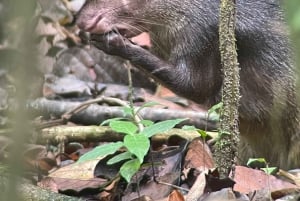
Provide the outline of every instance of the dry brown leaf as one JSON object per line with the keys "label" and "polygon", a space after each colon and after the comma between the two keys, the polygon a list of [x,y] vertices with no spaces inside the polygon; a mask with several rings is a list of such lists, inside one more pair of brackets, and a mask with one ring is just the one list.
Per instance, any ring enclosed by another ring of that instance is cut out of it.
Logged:
{"label": "dry brown leaf", "polygon": [[224,188],[222,190],[210,193],[205,194],[198,200],[205,201],[249,201],[249,198],[247,196],[243,195],[238,198],[236,196],[232,190],[231,188]]}
{"label": "dry brown leaf", "polygon": [[243,193],[248,193],[257,190],[264,189],[268,189],[271,191],[270,192],[282,189],[289,188],[300,188],[295,185],[277,178],[272,175],[268,175],[264,172],[259,170],[256,170],[241,166],[236,166],[234,179],[236,182],[235,187],[234,185],[234,190]]}
{"label": "dry brown leaf", "polygon": [[41,145],[37,145],[29,144],[31,145],[27,145],[23,155],[24,155],[24,159],[25,163],[24,165],[26,169],[34,171],[41,171],[45,173],[46,173],[57,166],[56,160],[54,154],[51,154],[53,153],[47,151],[46,147]]}
{"label": "dry brown leaf", "polygon": [[211,151],[210,150],[206,143],[204,143],[202,142],[204,141],[199,138],[195,138],[190,144],[188,148],[188,151],[185,158],[184,167],[187,168],[194,168],[200,170],[206,169],[210,169],[214,167],[214,164]]}
{"label": "dry brown leaf", "polygon": [[70,165],[65,166],[51,173],[49,176],[50,177],[60,178],[71,179],[85,180],[94,178],[94,172],[95,168],[99,161],[99,159],[95,160],[92,160],[80,163],[74,163]]}
{"label": "dry brown leaf", "polygon": [[[167,196],[168,196],[172,189],[172,186],[164,184],[157,183],[153,181],[150,181],[140,186],[140,190],[139,194],[136,192],[129,192],[122,197],[122,201],[126,201],[131,200],[138,197],[140,193],[140,195],[145,195],[149,196],[153,199],[156,200],[161,199]],[[156,179],[160,181],[161,182],[163,182],[169,184],[174,184],[178,179],[180,173],[178,172],[172,172],[165,175]]]}
{"label": "dry brown leaf", "polygon": [[130,201],[153,201],[153,199],[148,196],[143,195],[143,196],[140,197],[132,200]]}
{"label": "dry brown leaf", "polygon": [[174,189],[168,197],[168,201],[185,201],[185,200],[183,196],[179,191],[175,190]]}
{"label": "dry brown leaf", "polygon": [[[70,190],[74,191],[78,193],[85,189],[98,189],[103,186],[107,184],[109,182],[105,179],[97,178],[93,178],[85,180],[75,179],[69,179],[52,177],[52,178],[47,177],[40,182],[39,181],[39,186],[43,186],[44,187],[48,185],[51,190],[53,188],[52,186],[55,186],[56,189],[62,192]],[[51,182],[49,182],[49,179],[51,179]],[[50,183],[51,185],[50,187],[49,185]]]}

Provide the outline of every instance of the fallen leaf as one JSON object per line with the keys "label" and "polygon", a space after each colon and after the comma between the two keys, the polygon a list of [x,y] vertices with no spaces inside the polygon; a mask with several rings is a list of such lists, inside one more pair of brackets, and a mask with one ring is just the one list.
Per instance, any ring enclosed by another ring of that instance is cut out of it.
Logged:
{"label": "fallen leaf", "polygon": [[[87,189],[99,189],[104,186],[107,185],[108,181],[106,179],[98,178],[93,178],[85,180],[75,179],[71,179],[52,177],[47,177],[40,182],[39,181],[39,186],[44,188],[47,187],[47,189],[51,189],[52,190],[54,185],[54,189],[56,189],[60,192],[71,191],[75,191],[73,192],[79,193],[84,190]],[[51,180],[51,182],[48,181]]]}
{"label": "fallen leaf", "polygon": [[174,189],[168,197],[168,201],[185,201],[185,200],[183,196],[179,191],[175,190]]}
{"label": "fallen leaf", "polygon": [[295,185],[277,178],[275,176],[271,175],[267,175],[265,172],[241,166],[236,166],[234,179],[236,182],[235,187],[234,185],[234,190],[243,193],[248,193],[257,190],[264,189],[268,189],[271,191],[270,192],[282,189],[289,188],[300,188]]}
{"label": "fallen leaf", "polygon": [[85,180],[94,178],[94,172],[95,168],[99,161],[100,160],[91,160],[80,163],[74,163],[63,167],[51,173],[49,176],[50,177],[69,179],[74,179]]}
{"label": "fallen leaf", "polygon": [[211,151],[206,143],[203,143],[203,139],[202,141],[201,138],[195,138],[190,144],[188,147],[188,150],[185,158],[184,165],[185,168],[194,168],[199,170],[210,169],[214,167],[214,164]]}
{"label": "fallen leaf", "polygon": [[203,195],[199,198],[199,200],[204,201],[249,201],[249,198],[247,196],[243,195],[239,196],[239,198],[238,199],[231,188],[224,188],[222,190],[210,193],[207,193]]}

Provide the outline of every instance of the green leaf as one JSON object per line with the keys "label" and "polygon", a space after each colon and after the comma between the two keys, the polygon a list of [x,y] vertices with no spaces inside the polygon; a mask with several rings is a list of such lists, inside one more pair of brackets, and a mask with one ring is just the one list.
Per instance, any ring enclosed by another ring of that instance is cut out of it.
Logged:
{"label": "green leaf", "polygon": [[120,173],[123,178],[129,183],[132,177],[139,169],[141,164],[140,164],[138,159],[135,159],[128,161],[123,164],[120,169]]}
{"label": "green leaf", "polygon": [[197,131],[198,130],[195,126],[185,125],[181,128],[184,130],[191,131]]}
{"label": "green leaf", "polygon": [[268,167],[266,168],[261,168],[261,170],[262,170],[267,174],[272,175],[270,174],[275,174],[278,170],[278,168],[276,167]]}
{"label": "green leaf", "polygon": [[81,156],[77,162],[79,163],[90,160],[100,159],[107,155],[115,153],[118,150],[124,145],[123,142],[116,142],[114,143],[110,143],[98,146],[91,151],[90,151],[85,154]]}
{"label": "green leaf", "polygon": [[123,106],[123,111],[125,115],[127,115],[132,116],[134,113],[134,109],[130,107],[126,106],[124,108]]}
{"label": "green leaf", "polygon": [[251,165],[250,164],[255,162],[256,164],[256,162],[260,163],[267,164],[266,160],[263,158],[249,158],[249,160],[247,162],[247,166]]}
{"label": "green leaf", "polygon": [[197,131],[200,135],[202,138],[203,139],[205,140],[208,135],[207,132],[201,129],[196,128],[195,126],[190,126],[186,125],[181,128],[184,130],[193,131]]}
{"label": "green leaf", "polygon": [[126,121],[112,121],[111,123],[110,121],[109,127],[110,125],[111,129],[117,132],[122,133],[133,135],[134,134],[137,132],[138,128],[134,123]]}
{"label": "green leaf", "polygon": [[109,165],[117,163],[123,160],[131,159],[132,158],[132,154],[130,152],[126,151],[126,152],[119,154],[113,157],[107,161],[108,166]]}
{"label": "green leaf", "polygon": [[174,120],[168,120],[157,123],[154,124],[145,128],[144,129],[141,133],[142,134],[146,135],[147,137],[151,137],[156,134],[159,133],[161,133],[169,130],[176,126],[179,123],[186,120],[187,119],[176,119]]}
{"label": "green leaf", "polygon": [[145,155],[146,155],[150,147],[150,140],[145,135],[139,134],[135,134],[137,135],[126,135],[124,138],[124,145],[128,150],[129,152],[133,154],[139,159],[140,163],[142,163]]}
{"label": "green leaf", "polygon": [[256,168],[262,168],[267,167],[267,161],[263,158],[250,158],[249,160],[248,158],[247,165],[249,167],[258,169]]}
{"label": "green leaf", "polygon": [[209,116],[209,120],[217,122],[220,121],[220,114],[214,111],[210,113]]}
{"label": "green leaf", "polygon": [[116,118],[108,119],[102,122],[100,125],[101,126],[108,124],[113,121],[120,120],[125,120],[125,118],[119,117]]}
{"label": "green leaf", "polygon": [[202,138],[203,139],[205,140],[206,139],[208,135],[206,131],[199,129],[197,131],[200,135]]}
{"label": "green leaf", "polygon": [[208,115],[212,114],[214,112],[218,113],[219,110],[222,109],[223,105],[223,102],[221,102],[217,104],[212,106],[208,111]]}
{"label": "green leaf", "polygon": [[146,127],[154,124],[154,122],[150,120],[141,120],[140,123],[141,123]]}

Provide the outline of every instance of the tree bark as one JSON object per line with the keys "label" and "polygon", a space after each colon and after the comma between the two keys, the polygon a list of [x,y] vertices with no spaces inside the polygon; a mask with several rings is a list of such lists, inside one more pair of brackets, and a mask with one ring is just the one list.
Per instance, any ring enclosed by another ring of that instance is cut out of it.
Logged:
{"label": "tree bark", "polygon": [[235,163],[237,152],[237,146],[239,137],[238,120],[238,109],[240,96],[239,85],[239,68],[238,64],[235,40],[235,23],[236,15],[235,8],[236,10],[235,0],[221,0],[220,8],[219,29],[219,38],[221,58],[223,69],[223,79],[222,98],[223,106],[220,118],[219,139],[216,145],[215,156],[217,166],[219,169],[221,177],[227,176]]}

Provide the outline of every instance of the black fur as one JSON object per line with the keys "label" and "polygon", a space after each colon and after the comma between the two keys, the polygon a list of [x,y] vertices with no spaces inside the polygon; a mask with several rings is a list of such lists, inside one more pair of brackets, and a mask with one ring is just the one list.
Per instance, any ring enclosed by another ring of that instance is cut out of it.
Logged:
{"label": "black fur", "polygon": [[[109,54],[115,54],[129,60],[135,65],[175,92],[183,96],[209,107],[220,101],[222,81],[222,69],[219,52],[218,30],[219,0],[129,0],[125,1],[117,0],[94,0],[87,3],[78,16],[78,25],[85,30],[87,19],[100,13],[105,22],[103,26],[114,25],[117,30],[120,24],[126,24],[128,30],[148,31],[151,36],[153,47],[150,52],[132,43],[127,39],[118,34],[112,32],[105,35],[93,35],[93,42],[95,46]],[[298,125],[298,108],[296,102],[294,70],[291,58],[291,52],[287,32],[278,0],[238,0],[237,5],[237,17],[236,34],[238,54],[238,60],[240,65],[241,91],[242,95],[239,110],[240,116],[241,145],[239,150],[241,161],[245,162],[249,157],[264,157],[273,165],[278,165],[283,168],[295,167],[300,165],[300,157]]]}

